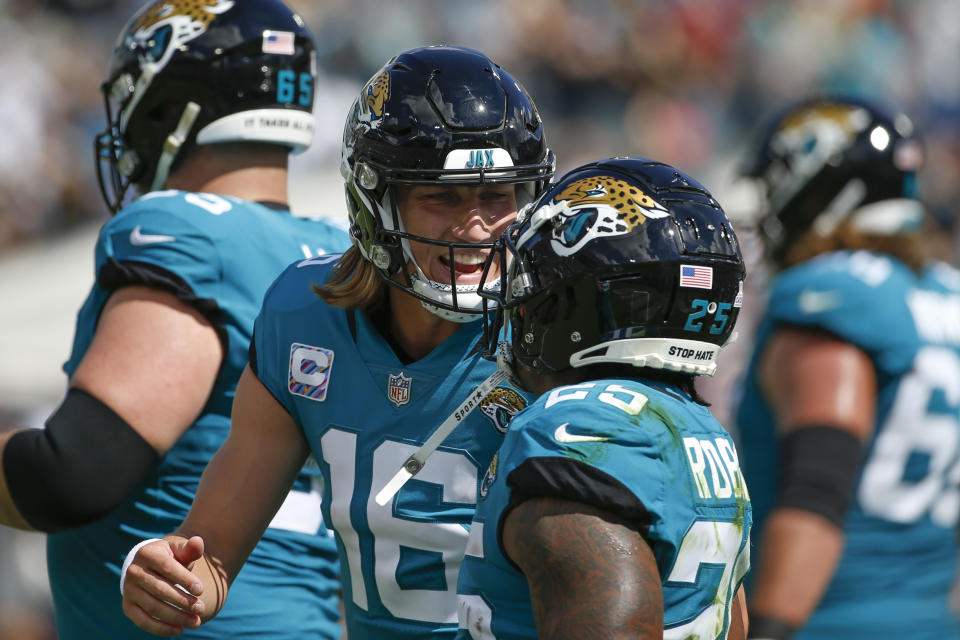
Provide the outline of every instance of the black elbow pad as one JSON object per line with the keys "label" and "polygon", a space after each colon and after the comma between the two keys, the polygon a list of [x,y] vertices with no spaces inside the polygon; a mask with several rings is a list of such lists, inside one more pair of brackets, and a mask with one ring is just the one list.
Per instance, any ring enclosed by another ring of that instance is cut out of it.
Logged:
{"label": "black elbow pad", "polygon": [[159,455],[135,430],[110,408],[92,395],[77,389],[70,389],[61,405],[47,420],[45,429],[29,429],[15,434],[7,443],[3,453],[3,471],[13,502],[26,521],[37,530],[52,533],[85,525],[102,518],[120,504],[159,460]]}

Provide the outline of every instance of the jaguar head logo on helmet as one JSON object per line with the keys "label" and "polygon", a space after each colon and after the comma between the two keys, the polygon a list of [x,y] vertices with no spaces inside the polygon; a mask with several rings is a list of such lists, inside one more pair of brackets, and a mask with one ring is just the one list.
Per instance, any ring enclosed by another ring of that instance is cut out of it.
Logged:
{"label": "jaguar head logo on helmet", "polygon": [[139,51],[144,57],[144,62],[153,62],[160,68],[164,67],[176,50],[189,41],[205,33],[217,16],[234,7],[235,0],[208,0],[204,2],[182,0],[175,2],[163,2],[154,5],[141,15],[126,33],[124,46]]}
{"label": "jaguar head logo on helmet", "polygon": [[101,191],[110,210],[119,211],[131,187],[138,195],[161,188],[190,146],[234,142],[257,142],[281,145],[296,153],[307,148],[313,139],[313,87],[316,74],[315,44],[302,19],[279,0],[161,0],[148,5],[130,19],[116,43],[107,79],[101,88],[105,98],[107,126],[95,139],[96,168]]}
{"label": "jaguar head logo on helmet", "polygon": [[[597,364],[629,365],[696,375],[713,375],[719,348],[731,338],[741,305],[745,266],[733,228],[716,200],[699,183],[669,165],[641,158],[612,158],[578,167],[559,179],[507,230],[497,248],[500,262],[510,262],[509,273],[502,275],[501,292],[480,292],[498,303],[496,319],[486,328],[487,355],[496,353],[499,332],[509,323],[511,338],[508,344],[514,364],[541,375]],[[610,210],[610,220],[583,220],[585,210],[593,217],[599,209]],[[590,223],[597,231],[582,230]]]}
{"label": "jaguar head logo on helmet", "polygon": [[922,146],[909,117],[891,105],[882,102],[842,96],[819,96],[793,103],[771,118],[762,128],[741,171],[759,187],[761,208],[757,225],[766,250],[775,267],[780,268],[801,262],[820,250],[818,246],[842,229],[877,237],[891,237],[921,229],[926,212],[917,196],[917,172],[922,162]]}
{"label": "jaguar head logo on helmet", "polygon": [[361,120],[369,122],[372,127],[376,127],[383,115],[385,102],[390,98],[390,75],[385,72],[381,72],[368,83],[363,90],[363,97],[360,116]]}
{"label": "jaguar head logo on helmet", "polygon": [[552,241],[557,255],[570,255],[577,252],[588,242],[596,237],[627,234],[648,218],[657,219],[669,215],[667,210],[639,188],[613,176],[601,175],[575,181],[558,194],[552,202],[548,204],[540,215],[557,216]]}

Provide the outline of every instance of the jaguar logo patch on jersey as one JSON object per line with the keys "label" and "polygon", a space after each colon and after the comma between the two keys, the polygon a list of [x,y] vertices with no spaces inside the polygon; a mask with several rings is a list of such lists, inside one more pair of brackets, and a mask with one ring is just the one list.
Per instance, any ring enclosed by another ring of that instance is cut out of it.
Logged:
{"label": "jaguar logo patch on jersey", "polygon": [[334,357],[334,350],[298,343],[291,343],[291,349],[288,388],[291,394],[302,396],[311,400],[322,402],[326,399]]}
{"label": "jaguar logo patch on jersey", "polygon": [[370,122],[371,126],[375,128],[383,116],[385,103],[389,99],[390,91],[390,77],[388,71],[382,71],[366,85],[363,91],[363,99],[361,107],[361,115],[359,119]]}
{"label": "jaguar logo patch on jersey", "polygon": [[219,15],[231,9],[235,4],[235,0],[164,0],[154,4],[151,8],[144,12],[129,31],[127,38],[129,46],[139,49],[142,62],[154,62],[161,68],[165,66],[175,51],[181,46],[206,32],[215,18]]}
{"label": "jaguar logo patch on jersey", "polygon": [[406,376],[401,372],[396,375],[389,374],[388,379],[388,399],[398,407],[402,405],[407,404],[410,400],[410,394],[412,382],[412,378]]}
{"label": "jaguar logo patch on jersey", "polygon": [[656,219],[667,217],[669,213],[666,209],[641,190],[618,178],[600,175],[574,181],[547,206],[552,208],[552,214],[560,222],[554,226],[551,242],[554,251],[562,257],[574,254],[593,238],[623,235],[642,225],[647,218]]}
{"label": "jaguar logo patch on jersey", "polygon": [[526,407],[526,402],[520,394],[508,387],[497,387],[490,392],[481,402],[479,407],[482,413],[491,421],[499,433],[506,433],[509,423],[516,414]]}
{"label": "jaguar logo patch on jersey", "polygon": [[489,491],[489,490],[496,478],[498,463],[498,459],[499,453],[495,453],[493,458],[482,480],[480,490],[480,497],[486,497]]}

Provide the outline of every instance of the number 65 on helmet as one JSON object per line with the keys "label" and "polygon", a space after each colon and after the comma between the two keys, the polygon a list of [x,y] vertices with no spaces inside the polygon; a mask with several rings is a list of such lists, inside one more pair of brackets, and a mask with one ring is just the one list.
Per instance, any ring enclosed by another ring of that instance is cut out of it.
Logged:
{"label": "number 65 on helmet", "polygon": [[193,144],[244,142],[279,144],[299,153],[311,144],[314,129],[313,96],[316,67],[314,40],[301,18],[280,0],[163,0],[147,5],[131,18],[119,37],[102,90],[106,102],[107,128],[95,138],[96,167],[102,195],[113,213],[119,210],[131,185],[139,194],[162,188],[169,173]]}

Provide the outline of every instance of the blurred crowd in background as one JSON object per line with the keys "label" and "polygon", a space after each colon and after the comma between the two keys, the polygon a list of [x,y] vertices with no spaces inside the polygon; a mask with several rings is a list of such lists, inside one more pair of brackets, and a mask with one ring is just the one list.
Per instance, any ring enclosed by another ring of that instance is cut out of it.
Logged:
{"label": "blurred crowd in background", "polygon": [[[396,52],[422,43],[453,43],[480,48],[526,83],[541,111],[561,170],[595,158],[617,154],[655,157],[699,176],[714,193],[725,194],[741,145],[760,117],[788,100],[816,91],[829,90],[885,97],[900,104],[926,134],[929,161],[923,185],[932,211],[946,219],[953,216],[960,189],[955,178],[960,167],[960,4],[952,0],[816,0],[794,1],[734,0],[495,0],[475,3],[468,0],[293,0],[318,39],[322,80],[317,92],[321,117],[315,148],[302,160],[300,175],[336,167],[343,116],[359,85]],[[105,126],[100,88],[117,31],[142,0],[0,0],[0,71],[4,80],[0,101],[5,141],[0,147],[0,249],[49,236],[82,221],[106,217],[97,189],[92,159],[92,137]]]}
{"label": "blurred crowd in background", "polygon": [[[312,212],[338,216],[345,210],[336,181],[343,118],[362,83],[394,53],[420,44],[451,43],[479,48],[523,81],[537,102],[560,172],[587,161],[613,155],[640,155],[668,162],[701,179],[744,230],[749,228],[749,199],[732,186],[744,144],[763,115],[793,99],[828,90],[891,100],[911,115],[925,138],[927,163],[921,181],[922,193],[946,234],[953,234],[960,194],[960,5],[956,0],[505,0],[289,0],[318,38],[320,80],[316,89],[318,128],[313,149],[294,161],[294,193],[310,194],[311,180],[334,185],[330,202],[298,201]],[[93,165],[93,138],[106,124],[100,90],[117,32],[144,0],[0,0],[0,124],[0,262],[10,250],[37,245],[66,230],[106,220]],[[0,528],[0,622],[5,604],[29,602],[10,589],[33,589],[43,609],[43,586],[4,581],[3,574],[31,572],[12,563],[32,555],[14,551]],[[22,627],[18,637],[0,623],[0,637],[50,638],[43,625]]]}

